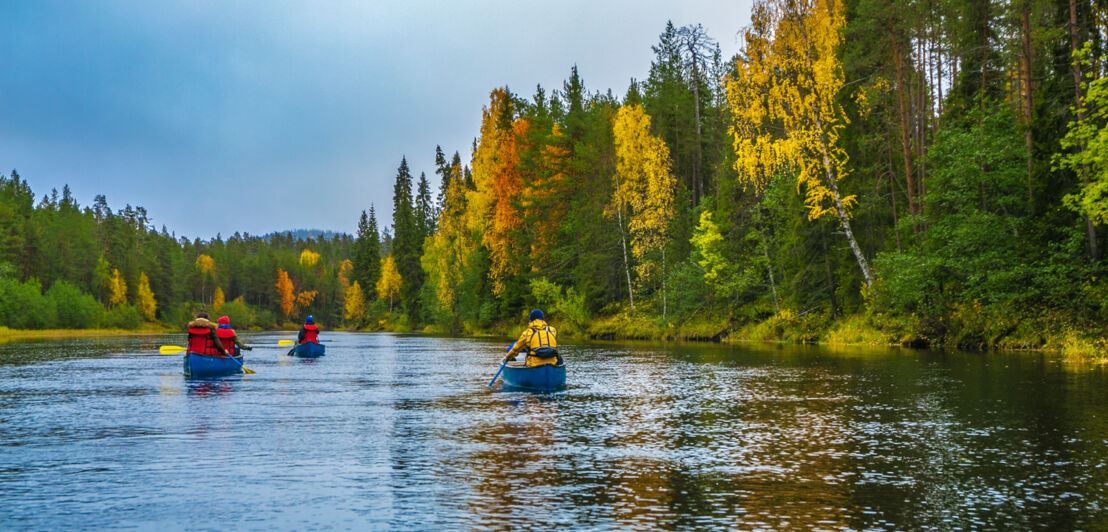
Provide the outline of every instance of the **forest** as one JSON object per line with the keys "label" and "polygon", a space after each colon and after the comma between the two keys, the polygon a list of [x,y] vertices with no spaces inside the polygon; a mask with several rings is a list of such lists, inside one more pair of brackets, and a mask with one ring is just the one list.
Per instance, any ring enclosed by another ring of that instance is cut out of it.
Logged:
{"label": "forest", "polygon": [[144,321],[179,327],[198,306],[207,306],[245,326],[278,327],[314,313],[326,326],[456,334],[501,333],[520,326],[531,308],[543,308],[560,330],[577,337],[748,340],[1104,350],[1108,304],[1103,245],[1108,214],[1108,3],[1103,0],[758,0],[747,27],[736,21],[742,49],[729,59],[701,25],[663,27],[648,72],[619,93],[589,89],[574,66],[561,87],[519,94],[504,86],[491,90],[477,135],[464,158],[435,147],[436,167],[416,178],[402,154],[395,174],[392,223],[380,228],[373,207],[362,213],[355,236],[236,235],[191,241],[150,225],[145,209],[129,206],[113,212],[102,195],[84,208],[65,189],[36,197],[15,170],[0,179],[0,324],[13,328],[139,327]]}

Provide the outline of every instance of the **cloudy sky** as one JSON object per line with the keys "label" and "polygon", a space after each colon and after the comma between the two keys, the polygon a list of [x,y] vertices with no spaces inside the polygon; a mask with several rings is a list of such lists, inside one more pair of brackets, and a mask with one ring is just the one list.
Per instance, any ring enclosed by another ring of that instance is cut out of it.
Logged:
{"label": "cloudy sky", "polygon": [[432,178],[434,146],[467,158],[490,89],[501,85],[530,96],[537,84],[558,89],[575,63],[589,90],[623,94],[630,79],[646,77],[657,38],[668,19],[678,26],[701,23],[729,57],[737,50],[737,32],[749,21],[749,1],[658,0],[529,2],[525,1],[292,2],[270,1],[127,1],[13,0],[0,3],[0,174],[16,169],[39,195],[67,183],[85,206],[98,194],[106,194],[113,209],[129,204],[146,206],[154,222],[180,234],[204,238],[241,231],[257,234],[290,228],[317,228],[353,232],[360,211],[375,203],[384,228],[391,220],[391,187],[400,158],[406,155],[416,176],[423,170]]}

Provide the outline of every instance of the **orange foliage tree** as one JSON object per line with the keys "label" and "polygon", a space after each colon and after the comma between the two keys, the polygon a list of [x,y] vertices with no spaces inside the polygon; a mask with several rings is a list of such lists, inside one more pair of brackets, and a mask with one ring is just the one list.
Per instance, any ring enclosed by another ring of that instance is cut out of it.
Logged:
{"label": "orange foliage tree", "polygon": [[510,276],[518,273],[518,259],[521,250],[514,243],[513,234],[522,226],[522,219],[517,206],[523,183],[520,171],[520,138],[526,134],[529,126],[527,120],[514,118],[515,113],[509,92],[502,87],[492,91],[489,104],[482,112],[481,136],[473,160],[473,176],[477,190],[473,203],[474,210],[488,220],[483,223],[483,242],[489,251],[491,263],[489,273],[493,293],[499,295],[505,287],[505,280]]}
{"label": "orange foliage tree", "polygon": [[290,317],[295,305],[295,299],[293,293],[294,290],[292,282],[287,273],[282,269],[278,268],[277,275],[276,287],[280,305],[280,308],[286,319]]}

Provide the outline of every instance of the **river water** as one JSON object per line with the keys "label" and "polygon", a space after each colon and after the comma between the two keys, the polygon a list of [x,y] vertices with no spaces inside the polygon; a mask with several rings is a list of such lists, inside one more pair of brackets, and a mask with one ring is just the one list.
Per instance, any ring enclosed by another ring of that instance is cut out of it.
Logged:
{"label": "river water", "polygon": [[1108,529],[1108,381],[1103,367],[1069,366],[1056,356],[774,346],[591,344],[562,347],[569,366],[567,391],[546,395],[486,388],[507,342],[380,334],[328,333],[327,355],[317,360],[292,359],[275,343],[286,334],[243,335],[258,347],[245,358],[254,375],[195,381],[182,376],[180,355],[157,355],[157,345],[182,343],[183,334],[0,344],[0,529],[132,527],[143,529],[446,529],[554,527],[646,529],[776,528],[859,529]]}

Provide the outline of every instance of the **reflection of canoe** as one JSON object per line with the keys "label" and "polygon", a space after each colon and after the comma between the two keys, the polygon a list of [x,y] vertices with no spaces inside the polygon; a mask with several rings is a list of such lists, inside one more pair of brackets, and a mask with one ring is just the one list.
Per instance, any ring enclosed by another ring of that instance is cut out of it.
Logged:
{"label": "reflection of canoe", "polygon": [[194,353],[188,353],[184,365],[184,372],[186,376],[197,377],[212,377],[238,374],[243,373],[242,366],[242,356],[236,356],[234,360],[224,357],[199,355]]}
{"label": "reflection of canoe", "polygon": [[539,391],[554,391],[564,388],[566,384],[566,368],[564,363],[559,365],[545,365],[533,367],[506,365],[503,370],[502,377],[505,385],[515,388]]}
{"label": "reflection of canoe", "polygon": [[300,357],[312,358],[322,356],[325,354],[325,346],[317,343],[307,342],[297,345],[294,349],[294,355]]}

